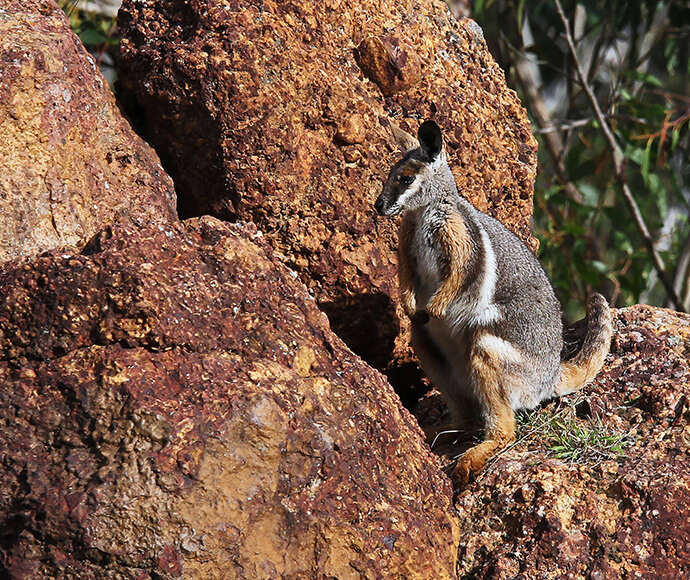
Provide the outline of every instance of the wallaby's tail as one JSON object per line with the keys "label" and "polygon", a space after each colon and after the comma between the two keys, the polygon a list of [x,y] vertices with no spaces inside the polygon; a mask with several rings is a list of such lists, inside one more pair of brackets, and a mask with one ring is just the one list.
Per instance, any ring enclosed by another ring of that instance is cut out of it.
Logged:
{"label": "wallaby's tail", "polygon": [[603,365],[605,358],[609,351],[613,330],[612,316],[606,299],[600,294],[594,293],[587,302],[587,328],[585,338],[581,348],[573,359],[561,361],[561,379],[555,388],[554,395],[559,396],[574,392],[593,380]]}

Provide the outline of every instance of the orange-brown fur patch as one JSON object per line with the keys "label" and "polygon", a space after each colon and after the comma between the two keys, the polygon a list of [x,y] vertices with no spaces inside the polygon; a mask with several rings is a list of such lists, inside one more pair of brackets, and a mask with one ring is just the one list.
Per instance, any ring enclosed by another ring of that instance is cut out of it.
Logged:
{"label": "orange-brown fur patch", "polygon": [[482,470],[489,458],[514,440],[516,424],[514,413],[511,407],[506,389],[511,379],[505,372],[503,362],[495,353],[477,347],[478,339],[481,335],[477,334],[473,339],[473,348],[471,356],[471,367],[477,386],[477,392],[486,421],[485,432],[485,441],[471,448],[460,457],[454,471],[454,479],[456,483],[467,483],[471,476]]}
{"label": "orange-brown fur patch", "polygon": [[444,316],[447,309],[457,296],[459,291],[463,284],[468,261],[472,251],[472,246],[466,224],[458,213],[453,213],[447,219],[444,225],[439,231],[439,244],[446,263],[446,270],[444,279],[428,304],[427,311],[431,317],[440,318]]}
{"label": "orange-brown fur patch", "polygon": [[411,317],[416,311],[416,302],[414,290],[414,270],[412,262],[410,248],[413,242],[414,231],[412,219],[405,215],[402,221],[399,233],[398,264],[398,279],[401,296],[402,306],[406,314]]}
{"label": "orange-brown fur patch", "polygon": [[420,169],[419,165],[415,163],[408,163],[402,169],[400,174],[403,176],[416,176]]}

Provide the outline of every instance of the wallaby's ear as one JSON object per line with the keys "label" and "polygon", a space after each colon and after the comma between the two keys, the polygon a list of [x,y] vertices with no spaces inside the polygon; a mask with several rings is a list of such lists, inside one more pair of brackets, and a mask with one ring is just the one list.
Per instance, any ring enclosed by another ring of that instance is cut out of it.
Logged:
{"label": "wallaby's ear", "polygon": [[442,134],[438,125],[433,120],[426,120],[420,127],[418,131],[418,138],[422,148],[426,155],[433,161],[441,153],[443,142]]}
{"label": "wallaby's ear", "polygon": [[419,147],[420,145],[416,138],[401,129],[393,121],[388,121],[394,138],[401,150],[405,153]]}

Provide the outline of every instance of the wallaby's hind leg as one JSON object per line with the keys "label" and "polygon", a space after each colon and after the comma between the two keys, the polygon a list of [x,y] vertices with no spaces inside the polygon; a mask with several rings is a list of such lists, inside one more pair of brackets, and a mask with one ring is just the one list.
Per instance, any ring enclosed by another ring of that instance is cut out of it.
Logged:
{"label": "wallaby's hind leg", "polygon": [[507,406],[489,420],[495,424],[487,428],[484,441],[466,451],[459,459],[454,471],[454,484],[466,484],[472,476],[483,470],[488,460],[515,439],[515,420],[513,411]]}
{"label": "wallaby's hind leg", "polygon": [[425,434],[429,443],[433,442],[437,434],[446,431],[466,428],[470,430],[479,426],[477,419],[479,414],[477,407],[456,391],[454,384],[457,372],[429,335],[426,325],[413,322],[411,342],[416,356],[432,384],[442,392],[451,416],[450,421],[444,425],[424,428]]}
{"label": "wallaby's hind leg", "polygon": [[484,441],[466,451],[459,459],[454,471],[454,484],[466,484],[471,477],[482,470],[490,458],[514,440],[516,425],[514,412],[509,401],[507,388],[511,387],[511,379],[502,366],[502,361],[492,353],[478,348],[472,354],[472,369],[477,386],[477,391],[485,421],[485,436]]}

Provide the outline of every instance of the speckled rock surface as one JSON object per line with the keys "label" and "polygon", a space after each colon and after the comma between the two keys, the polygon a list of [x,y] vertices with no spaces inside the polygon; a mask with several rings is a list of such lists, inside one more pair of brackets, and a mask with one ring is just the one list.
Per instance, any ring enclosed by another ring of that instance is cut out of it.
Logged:
{"label": "speckled rock surface", "polygon": [[177,184],[181,215],[208,213],[227,219],[254,221],[308,287],[330,319],[334,330],[359,354],[379,368],[408,356],[408,339],[395,314],[398,305],[396,275],[397,222],[375,216],[372,206],[393,163],[400,158],[387,122],[394,118],[406,130],[415,132],[420,119],[434,117],[445,131],[450,162],[462,191],[478,207],[496,215],[526,240],[531,240],[532,190],[536,167],[536,145],[523,109],[487,50],[480,28],[471,20],[455,21],[441,1],[415,0],[250,2],[238,0],[125,1],[119,17],[123,38],[120,94],[144,115],[150,138]]}
{"label": "speckled rock surface", "polygon": [[382,376],[355,357],[335,335],[303,285],[267,251],[268,245],[253,225],[226,225],[210,217],[157,228],[110,227],[78,254],[49,252],[31,261],[8,262],[0,271],[0,576],[14,578],[342,578],[454,578],[458,537],[449,483],[438,469],[438,459],[423,445],[419,428]]}
{"label": "speckled rock surface", "polygon": [[620,310],[616,316],[617,335],[601,376],[580,395],[551,403],[538,413],[556,416],[575,401],[579,427],[598,430],[609,437],[626,437],[622,452],[600,452],[574,463],[554,458],[545,448],[553,443],[538,433],[526,438],[513,449],[503,454],[477,481],[459,494],[457,506],[461,514],[462,539],[459,555],[460,577],[484,579],[622,579],[638,578],[673,580],[690,576],[690,316],[642,305]]}
{"label": "speckled rock surface", "polygon": [[119,219],[139,224],[163,223],[176,218],[176,203],[172,180],[165,174],[154,151],[137,136],[121,115],[110,90],[93,61],[70,28],[64,12],[51,0],[5,0],[0,7],[0,174],[0,262],[21,256],[33,255],[52,248],[82,244],[103,227]]}

